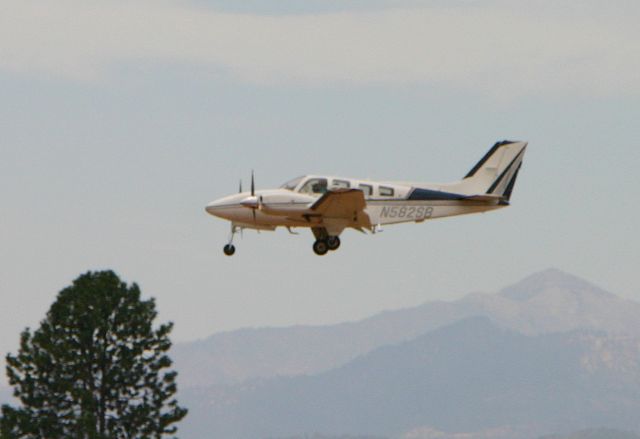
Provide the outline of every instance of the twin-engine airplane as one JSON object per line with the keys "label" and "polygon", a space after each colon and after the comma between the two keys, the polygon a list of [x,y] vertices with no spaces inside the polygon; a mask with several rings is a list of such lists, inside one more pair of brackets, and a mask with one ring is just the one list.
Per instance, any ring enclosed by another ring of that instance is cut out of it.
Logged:
{"label": "twin-engine airplane", "polygon": [[290,228],[301,227],[310,228],[316,238],[312,248],[318,256],[340,247],[340,235],[347,228],[376,233],[383,225],[407,222],[422,222],[430,219],[488,211],[508,206],[517,175],[528,143],[520,141],[503,141],[495,144],[462,180],[445,184],[438,184],[403,182],[382,182],[330,176],[309,175],[290,180],[277,189],[255,191],[253,172],[250,192],[243,192],[241,185],[239,193],[216,200],[206,205],[206,211],[212,215],[231,221],[231,233],[229,241],[224,247],[224,253],[229,256],[234,254],[233,236],[243,229],[274,230],[279,226],[284,226],[292,233]]}

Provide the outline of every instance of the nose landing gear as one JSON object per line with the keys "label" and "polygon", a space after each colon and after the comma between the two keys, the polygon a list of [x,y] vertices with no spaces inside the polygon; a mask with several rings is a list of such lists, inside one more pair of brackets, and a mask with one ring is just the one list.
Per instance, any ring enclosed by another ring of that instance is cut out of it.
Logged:
{"label": "nose landing gear", "polygon": [[237,227],[233,224],[231,227],[231,232],[229,240],[229,243],[224,246],[223,249],[224,254],[228,256],[232,256],[235,252],[235,247],[233,244],[233,238],[237,231]]}

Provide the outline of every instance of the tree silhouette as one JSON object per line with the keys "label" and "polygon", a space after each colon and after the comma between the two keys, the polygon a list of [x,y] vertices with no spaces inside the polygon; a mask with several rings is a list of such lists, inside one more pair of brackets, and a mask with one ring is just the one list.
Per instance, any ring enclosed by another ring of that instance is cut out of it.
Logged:
{"label": "tree silhouette", "polygon": [[152,327],[157,314],[154,299],[142,301],[139,287],[135,284],[128,286],[112,270],[82,274],[68,287],[61,291],[38,329],[33,333],[27,328],[21,335],[19,353],[15,356],[7,355],[7,375],[20,404],[17,408],[4,404],[0,421],[0,435],[3,439],[24,438],[54,439],[61,438],[95,439],[118,438],[162,438],[177,432],[175,424],[185,416],[187,411],[179,406],[174,396],[176,392],[176,372],[169,370],[172,363],[169,357],[171,323]]}

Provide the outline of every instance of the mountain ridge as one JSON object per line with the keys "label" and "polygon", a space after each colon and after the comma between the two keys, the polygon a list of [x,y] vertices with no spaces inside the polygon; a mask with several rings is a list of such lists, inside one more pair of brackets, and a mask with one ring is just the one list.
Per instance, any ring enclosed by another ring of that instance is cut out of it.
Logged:
{"label": "mountain ridge", "polygon": [[499,295],[518,301],[527,301],[534,297],[538,293],[546,288],[552,287],[556,288],[563,287],[573,291],[583,293],[587,292],[598,295],[602,297],[616,297],[611,293],[592,283],[572,274],[564,272],[556,268],[549,268],[538,272],[534,273],[513,284],[506,287],[500,290]]}
{"label": "mountain ridge", "polygon": [[617,430],[605,428],[598,428],[596,429],[583,430],[566,435],[551,435],[542,437],[538,439],[640,439],[640,434],[634,432]]}
{"label": "mountain ridge", "polygon": [[293,326],[281,328],[248,328],[220,333],[192,343],[177,344],[173,351],[177,366],[181,372],[179,379],[182,386],[195,386],[236,383],[257,378],[314,374],[337,367],[381,346],[403,342],[461,319],[474,316],[485,316],[502,326],[527,334],[568,331],[579,328],[599,329],[614,334],[640,335],[640,325],[632,325],[640,319],[640,303],[622,299],[584,280],[556,269],[546,269],[504,288],[496,294],[474,293],[452,302],[439,301],[429,302],[414,307],[382,312],[362,320],[323,326]]}
{"label": "mountain ridge", "polygon": [[[512,438],[533,438],[539,433],[604,424],[613,420],[621,427],[637,429],[640,425],[635,414],[640,410],[640,362],[624,372],[609,367],[610,363],[584,361],[590,358],[601,358],[597,350],[609,336],[592,330],[577,330],[566,333],[526,335],[498,326],[488,318],[472,317],[430,332],[413,340],[390,346],[383,346],[342,366],[316,375],[272,378],[234,386],[220,399],[204,389],[197,395],[186,392],[188,406],[194,408],[192,416],[201,420],[199,427],[186,421],[184,431],[191,437],[200,437],[206,431],[217,437],[240,439],[266,437],[285,437],[292,434],[315,432],[328,435],[397,435],[427,424],[445,432],[486,430],[504,427],[529,431],[521,426],[535,425],[535,430]],[[640,341],[626,345],[616,345],[607,352],[614,365],[620,356],[640,357]]]}

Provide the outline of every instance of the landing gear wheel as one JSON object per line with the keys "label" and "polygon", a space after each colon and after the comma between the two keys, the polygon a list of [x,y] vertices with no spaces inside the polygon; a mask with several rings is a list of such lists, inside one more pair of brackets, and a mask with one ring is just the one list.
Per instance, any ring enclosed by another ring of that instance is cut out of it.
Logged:
{"label": "landing gear wheel", "polygon": [[224,254],[228,256],[232,256],[235,252],[235,246],[232,245],[232,244],[228,244],[224,246],[223,250]]}
{"label": "landing gear wheel", "polygon": [[327,242],[323,240],[317,240],[313,245],[313,250],[316,254],[321,256],[326,254],[328,252],[329,248]]}
{"label": "landing gear wheel", "polygon": [[337,250],[340,246],[341,242],[339,237],[337,236],[331,236],[327,239],[327,244],[328,248],[332,251]]}

